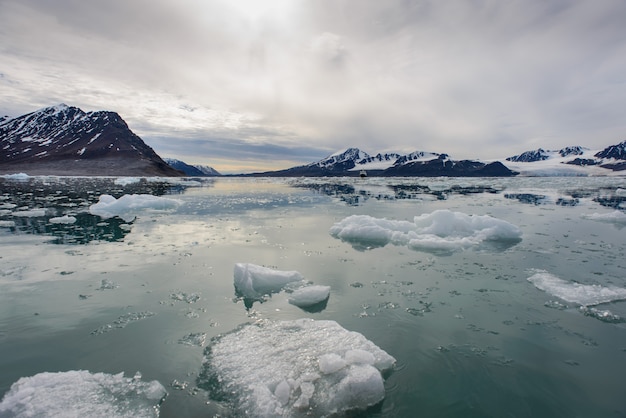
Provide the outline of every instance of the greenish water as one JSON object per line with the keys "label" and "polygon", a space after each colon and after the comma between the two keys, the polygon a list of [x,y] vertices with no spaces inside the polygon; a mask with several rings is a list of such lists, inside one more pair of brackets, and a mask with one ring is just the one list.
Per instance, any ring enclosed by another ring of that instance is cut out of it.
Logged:
{"label": "greenish water", "polygon": [[[139,370],[145,380],[159,380],[170,394],[161,406],[160,417],[230,416],[232,410],[195,386],[202,369],[203,349],[210,339],[259,318],[275,320],[303,318],[332,319],[348,330],[359,332],[398,360],[394,372],[385,380],[385,401],[363,415],[387,417],[626,417],[624,384],[626,353],[626,301],[617,300],[585,310],[539,289],[527,280],[540,269],[569,283],[626,288],[624,220],[618,215],[626,212],[626,178],[408,179],[219,179],[170,184],[155,180],[121,185],[110,179],[31,178],[21,181],[0,179],[0,398],[20,378],[48,371],[85,370],[132,376]],[[397,245],[365,249],[332,237],[328,229],[351,214],[410,221],[416,216],[442,209],[473,215],[488,215],[515,225],[523,232],[521,241],[499,245],[471,246],[452,252],[420,251]],[[233,266],[240,262],[298,271],[313,283],[332,287],[326,309],[312,314],[287,303],[288,294],[280,292],[249,309],[234,295]],[[177,210],[139,210],[132,222],[90,215],[88,208],[104,193],[119,197],[125,194],[147,193],[181,200]],[[78,218],[74,224],[51,223],[50,219],[68,214]],[[191,334],[205,334],[206,342],[184,340]],[[44,212],[22,216],[16,212],[45,208]]]}

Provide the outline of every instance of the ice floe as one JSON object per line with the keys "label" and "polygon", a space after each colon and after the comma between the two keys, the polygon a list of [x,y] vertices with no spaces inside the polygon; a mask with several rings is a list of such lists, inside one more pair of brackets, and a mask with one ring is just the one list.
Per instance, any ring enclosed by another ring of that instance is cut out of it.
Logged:
{"label": "ice floe", "polygon": [[136,216],[139,211],[148,209],[157,210],[168,210],[177,208],[182,203],[178,200],[145,194],[131,195],[124,195],[117,199],[110,195],[104,194],[99,197],[99,202],[90,206],[88,211],[92,214],[106,219],[117,216],[128,222],[132,221]]}
{"label": "ice floe", "polygon": [[139,373],[132,378],[127,378],[121,373],[115,375],[78,370],[54,373],[45,372],[29,377],[20,378],[5,395],[0,405],[0,416],[25,418],[30,417],[105,417],[152,418],[159,415],[159,407],[167,395],[165,388],[157,381],[143,382]]}
{"label": "ice floe", "polygon": [[63,215],[65,216],[58,217],[54,217],[49,219],[49,222],[55,224],[72,224],[76,222],[77,218],[73,216],[67,215]]}
{"label": "ice floe", "polygon": [[257,265],[248,263],[236,263],[234,269],[234,285],[237,296],[252,300],[262,300],[263,296],[280,292],[288,283],[301,281],[305,278],[298,271],[280,271]]}
{"label": "ice floe", "polygon": [[230,403],[237,412],[246,416],[261,417],[329,416],[353,410],[362,410],[381,402],[385,395],[383,372],[391,370],[395,363],[395,359],[359,333],[346,330],[334,321],[305,319],[289,321],[273,321],[265,320],[245,325],[231,333],[215,338],[205,350],[204,366],[198,379],[198,385],[208,390],[211,396]]}
{"label": "ice floe", "polygon": [[486,215],[469,215],[459,212],[453,212],[449,210],[438,210],[428,214],[416,216],[412,222],[400,220],[392,220],[377,218],[366,215],[352,215],[333,225],[330,229],[330,234],[334,237],[350,243],[358,250],[384,246],[390,243],[399,246],[406,246],[411,249],[438,252],[450,252],[475,246],[488,242],[496,242],[515,243],[521,239],[522,233],[518,227],[505,221]]}
{"label": "ice floe", "polygon": [[570,282],[562,279],[542,270],[538,270],[530,277],[526,279],[539,289],[568,302],[577,304],[583,306],[591,306],[626,299],[626,288],[622,288],[614,286],[586,285],[574,282]]}
{"label": "ice floe", "polygon": [[308,286],[302,287],[293,291],[288,299],[289,303],[302,308],[310,308],[317,305],[321,305],[329,299],[331,286],[315,285]]}
{"label": "ice floe", "polygon": [[586,219],[594,220],[604,222],[626,225],[626,213],[622,212],[616,209],[615,211],[607,213],[597,213],[589,214],[582,216]]}

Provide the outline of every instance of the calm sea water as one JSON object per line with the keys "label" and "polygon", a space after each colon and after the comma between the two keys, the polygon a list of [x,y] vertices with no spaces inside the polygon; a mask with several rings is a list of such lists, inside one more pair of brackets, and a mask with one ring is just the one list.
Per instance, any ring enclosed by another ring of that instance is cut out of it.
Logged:
{"label": "calm sea water", "polygon": [[[387,379],[385,401],[363,416],[384,417],[626,417],[626,301],[616,301],[585,310],[537,288],[526,279],[541,270],[570,283],[626,288],[626,222],[618,215],[626,213],[626,178],[406,179],[252,179],[224,178],[173,183],[152,179],[126,183],[110,179],[37,178],[17,179],[0,178],[0,398],[19,378],[49,371],[85,370],[132,376],[139,370],[145,380],[159,380],[170,393],[161,407],[161,417],[229,416],[229,409],[195,386],[202,368],[203,348],[212,338],[256,319],[334,319],[346,329],[359,332],[398,360],[394,371]],[[443,208],[470,215],[488,215],[514,224],[522,230],[522,240],[512,245],[470,248],[448,253],[417,251],[395,245],[373,248],[357,247],[329,235],[330,226],[353,214],[405,221]],[[313,314],[288,303],[284,291],[248,309],[233,291],[233,266],[240,262],[298,271],[315,284],[331,286],[331,296],[325,309]],[[101,194],[121,195],[147,193],[181,200],[178,209],[138,211],[133,221],[91,215],[88,210]],[[50,219],[68,214],[78,218],[74,224],[50,223]]]}

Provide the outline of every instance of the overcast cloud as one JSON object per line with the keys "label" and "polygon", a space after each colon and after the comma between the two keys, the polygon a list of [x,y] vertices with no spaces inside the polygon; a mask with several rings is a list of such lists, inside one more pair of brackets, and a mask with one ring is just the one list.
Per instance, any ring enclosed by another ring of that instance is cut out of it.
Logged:
{"label": "overcast cloud", "polygon": [[87,110],[116,110],[140,136],[163,157],[181,158],[187,162],[208,164],[226,173],[284,168],[315,161],[341,148],[356,146],[369,153],[383,151],[409,152],[419,150],[448,153],[453,158],[502,158],[539,147],[556,149],[573,144],[599,149],[626,139],[626,3],[622,0],[331,0],[106,0],[0,0],[0,114],[16,116],[62,102]]}

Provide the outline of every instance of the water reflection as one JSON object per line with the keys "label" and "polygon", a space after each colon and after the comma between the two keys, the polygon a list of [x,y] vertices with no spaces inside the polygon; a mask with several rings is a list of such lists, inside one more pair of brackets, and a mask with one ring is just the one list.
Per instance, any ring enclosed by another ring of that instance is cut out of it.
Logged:
{"label": "water reflection", "polygon": [[[54,244],[84,244],[94,241],[121,241],[130,231],[132,222],[126,222],[118,217],[105,219],[89,213],[89,206],[97,202],[101,194],[108,194],[118,198],[126,194],[146,194],[158,196],[184,193],[189,186],[212,185],[212,182],[182,181],[171,183],[167,179],[125,178],[84,178],[34,177],[23,179],[0,178],[0,219],[1,231],[19,234],[49,235],[54,238],[47,242]],[[56,223],[53,219],[69,215],[76,221]]]}

